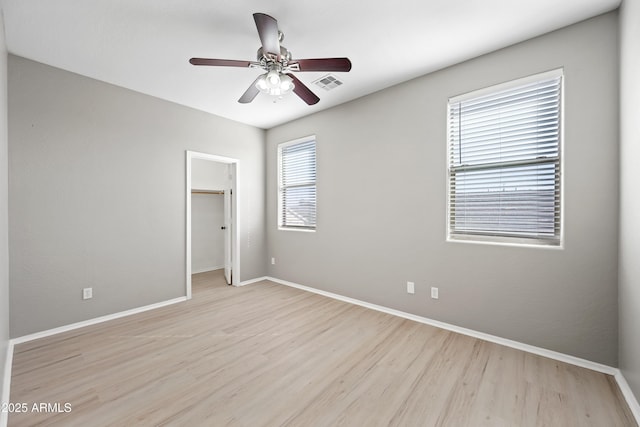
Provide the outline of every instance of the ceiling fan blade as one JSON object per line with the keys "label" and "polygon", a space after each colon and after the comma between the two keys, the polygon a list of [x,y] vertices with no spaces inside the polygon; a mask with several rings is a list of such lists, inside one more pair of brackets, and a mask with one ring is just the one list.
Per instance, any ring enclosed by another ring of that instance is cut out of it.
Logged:
{"label": "ceiling fan blade", "polygon": [[268,15],[261,13],[254,13],[253,15],[262,45],[263,51],[265,53],[273,54],[279,62],[281,55],[279,40],[279,31],[276,19]]}
{"label": "ceiling fan blade", "polygon": [[192,58],[188,61],[193,65],[216,66],[239,67],[250,67],[253,63],[252,61],[234,60],[217,59],[199,58]]}
{"label": "ceiling fan blade", "polygon": [[255,79],[254,81],[239,99],[238,102],[244,104],[251,103],[255,98],[258,94],[260,92],[256,85],[256,84],[262,75]]}
{"label": "ceiling fan blade", "polygon": [[287,76],[291,77],[294,83],[294,87],[293,92],[301,98],[305,102],[309,105],[313,105],[319,102],[320,98],[316,95],[294,75],[290,73],[286,73]]}
{"label": "ceiling fan blade", "polygon": [[294,65],[298,63],[299,71],[327,71],[346,72],[350,71],[352,66],[351,61],[347,58],[321,58],[319,59],[300,59],[294,60],[289,64]]}

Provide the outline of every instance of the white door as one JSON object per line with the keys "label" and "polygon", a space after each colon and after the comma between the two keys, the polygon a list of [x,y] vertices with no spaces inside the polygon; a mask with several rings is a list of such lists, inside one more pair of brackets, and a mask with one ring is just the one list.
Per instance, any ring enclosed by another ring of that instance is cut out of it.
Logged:
{"label": "white door", "polygon": [[232,284],[232,271],[231,267],[232,263],[231,254],[231,236],[232,220],[231,203],[232,193],[230,189],[226,189],[224,192],[224,274],[227,284]]}

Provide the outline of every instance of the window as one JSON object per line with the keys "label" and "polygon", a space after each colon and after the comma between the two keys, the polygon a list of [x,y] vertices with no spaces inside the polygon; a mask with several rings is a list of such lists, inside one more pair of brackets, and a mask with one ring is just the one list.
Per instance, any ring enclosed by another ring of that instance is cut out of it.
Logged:
{"label": "window", "polygon": [[561,203],[560,139],[562,78],[561,69],[449,99],[448,119],[448,207],[449,239],[501,241],[553,245],[560,245]]}
{"label": "window", "polygon": [[278,175],[279,179],[278,190],[278,226],[285,229],[315,230],[316,226],[316,138],[312,136],[278,145]]}

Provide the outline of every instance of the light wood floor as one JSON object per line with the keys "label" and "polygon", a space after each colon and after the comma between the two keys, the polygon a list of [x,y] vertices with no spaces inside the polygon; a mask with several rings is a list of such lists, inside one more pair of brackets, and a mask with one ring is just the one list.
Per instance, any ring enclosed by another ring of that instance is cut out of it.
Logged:
{"label": "light wood floor", "polygon": [[239,288],[226,286],[219,272],[194,275],[194,297],[190,301],[15,346],[10,401],[14,402],[71,404],[71,413],[10,414],[9,426],[260,426],[555,426],[588,426],[607,427],[636,425],[612,377],[548,359],[266,281]]}

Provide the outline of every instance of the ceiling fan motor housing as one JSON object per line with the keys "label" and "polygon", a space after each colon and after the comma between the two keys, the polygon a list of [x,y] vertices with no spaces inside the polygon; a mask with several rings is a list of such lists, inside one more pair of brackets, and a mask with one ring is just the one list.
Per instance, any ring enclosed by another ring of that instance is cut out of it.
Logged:
{"label": "ceiling fan motor housing", "polygon": [[257,51],[257,60],[263,68],[267,70],[272,69],[268,66],[273,63],[279,63],[282,69],[284,69],[287,67],[292,58],[291,52],[283,46],[280,46],[280,58],[279,62],[276,55],[269,53],[265,53],[263,47],[260,47]]}

